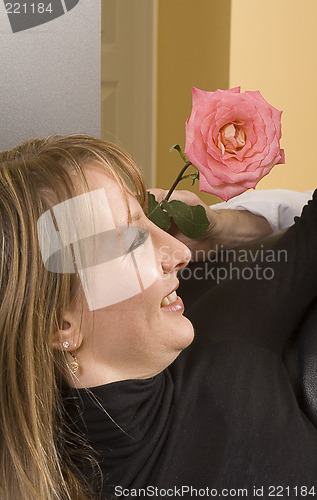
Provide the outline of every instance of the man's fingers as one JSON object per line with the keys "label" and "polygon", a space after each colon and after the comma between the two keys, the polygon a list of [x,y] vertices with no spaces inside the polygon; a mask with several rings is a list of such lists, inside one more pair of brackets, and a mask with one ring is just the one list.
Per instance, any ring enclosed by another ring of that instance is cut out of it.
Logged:
{"label": "man's fingers", "polygon": [[163,200],[169,191],[157,188],[151,188],[147,190],[155,196],[156,201],[159,202]]}
{"label": "man's fingers", "polygon": [[[205,205],[196,194],[186,190],[175,190],[170,197],[168,201],[177,200],[184,202],[189,205],[194,206],[200,204],[205,207]],[[166,196],[169,191],[157,188],[150,188],[148,191],[153,194],[158,202],[162,201]]]}

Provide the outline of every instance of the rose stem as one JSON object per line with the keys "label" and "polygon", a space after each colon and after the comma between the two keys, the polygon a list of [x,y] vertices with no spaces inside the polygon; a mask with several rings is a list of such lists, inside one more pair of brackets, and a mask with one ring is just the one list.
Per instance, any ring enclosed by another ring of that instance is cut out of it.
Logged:
{"label": "rose stem", "polygon": [[168,192],[166,196],[162,202],[164,201],[168,201],[172,193],[178,184],[182,179],[182,177],[184,173],[191,164],[192,166],[192,164],[189,160],[182,169],[176,179],[172,186]]}

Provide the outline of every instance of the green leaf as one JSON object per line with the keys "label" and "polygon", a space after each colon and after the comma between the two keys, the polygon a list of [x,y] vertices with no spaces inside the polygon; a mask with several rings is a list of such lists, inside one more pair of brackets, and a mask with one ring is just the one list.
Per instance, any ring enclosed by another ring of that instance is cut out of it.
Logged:
{"label": "green leaf", "polygon": [[201,238],[209,226],[209,222],[204,208],[200,205],[190,206],[178,200],[174,200],[169,202],[163,201],[162,206],[173,219],[175,223],[183,234],[190,238],[195,239]]}
{"label": "green leaf", "polygon": [[186,156],[183,152],[181,148],[178,144],[176,144],[170,148],[169,152],[172,152],[174,149],[178,151],[181,157],[185,163],[188,162],[188,158]]}
{"label": "green leaf", "polygon": [[165,231],[168,231],[170,224],[170,217],[167,212],[163,211],[160,205],[156,200],[153,194],[148,192],[148,208],[147,215],[148,219],[152,221],[156,225]]}

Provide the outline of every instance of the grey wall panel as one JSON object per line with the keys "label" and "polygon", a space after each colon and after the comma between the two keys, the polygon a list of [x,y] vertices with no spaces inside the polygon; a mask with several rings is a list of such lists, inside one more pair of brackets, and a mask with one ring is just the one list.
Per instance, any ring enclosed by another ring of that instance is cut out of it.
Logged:
{"label": "grey wall panel", "polygon": [[32,136],[44,136],[54,133],[66,133],[83,132],[98,136],[100,135],[100,89],[101,85],[100,64],[101,42],[100,38],[101,0],[80,0],[68,13],[62,1],[65,14],[39,26],[13,33],[6,11],[4,2],[0,2],[0,149],[7,149]]}

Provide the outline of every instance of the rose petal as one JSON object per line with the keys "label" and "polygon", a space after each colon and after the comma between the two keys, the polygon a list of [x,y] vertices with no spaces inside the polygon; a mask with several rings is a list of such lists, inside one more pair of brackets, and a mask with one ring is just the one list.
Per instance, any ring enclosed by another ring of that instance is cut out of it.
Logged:
{"label": "rose petal", "polygon": [[204,191],[215,195],[226,201],[233,197],[243,193],[247,189],[243,186],[239,186],[238,184],[223,184],[219,186],[210,186],[206,181],[202,175],[202,179],[200,181],[200,188],[199,186],[200,191]]}

